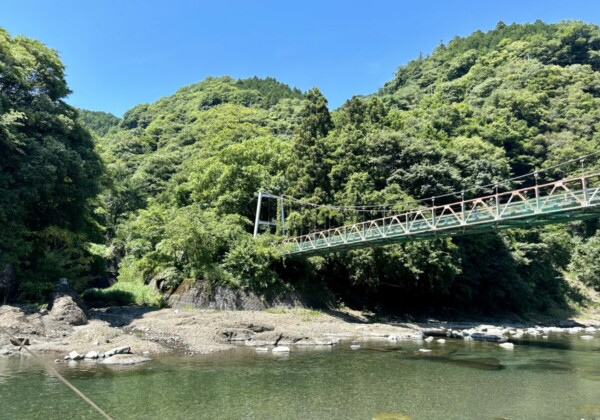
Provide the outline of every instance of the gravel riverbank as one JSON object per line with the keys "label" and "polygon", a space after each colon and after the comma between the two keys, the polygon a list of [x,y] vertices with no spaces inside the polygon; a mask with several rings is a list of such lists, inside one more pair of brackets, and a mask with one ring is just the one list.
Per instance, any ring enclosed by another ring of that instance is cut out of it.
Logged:
{"label": "gravel riverbank", "polygon": [[[412,323],[407,323],[388,319],[378,322],[357,311],[323,311],[279,308],[265,311],[225,311],[201,309],[157,309],[145,307],[120,307],[88,310],[86,322],[70,322],[45,311],[29,312],[23,307],[5,305],[0,307],[0,326],[15,336],[29,340],[29,350],[41,353],[54,353],[60,357],[75,351],[82,355],[91,352],[106,353],[117,347],[130,347],[132,353],[148,355],[170,353],[193,354],[205,354],[232,349],[237,346],[247,346],[270,350],[277,346],[334,346],[341,342],[358,342],[370,340],[418,340],[430,335],[462,338],[474,335],[475,340],[482,335],[504,335],[508,340],[526,335],[542,335],[548,332],[583,333],[586,327],[600,326],[597,319],[581,324],[573,320],[547,325],[497,323],[493,325],[474,322],[451,323],[432,320]],[[25,353],[12,343],[6,334],[0,334],[0,355],[10,356]]]}

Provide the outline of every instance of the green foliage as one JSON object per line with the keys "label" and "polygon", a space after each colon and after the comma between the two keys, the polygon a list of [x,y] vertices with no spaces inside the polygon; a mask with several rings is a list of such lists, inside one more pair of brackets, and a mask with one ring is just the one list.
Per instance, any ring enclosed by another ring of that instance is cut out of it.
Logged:
{"label": "green foliage", "polygon": [[103,167],[94,149],[91,136],[80,124],[77,111],[62,101],[70,92],[64,79],[64,68],[55,51],[46,48],[42,43],[23,37],[12,37],[0,28],[0,263],[13,263],[20,282],[19,296],[23,299],[40,301],[46,299],[46,294],[60,277],[68,277],[76,283],[84,281],[91,272],[94,261],[84,244],[91,240],[101,240],[99,227],[92,213],[93,201],[99,190],[99,181],[103,174]]}
{"label": "green foliage", "polygon": [[598,233],[585,241],[581,241],[575,249],[570,268],[582,282],[600,291],[600,234]]}
{"label": "green foliage", "polygon": [[84,128],[99,136],[105,136],[110,129],[118,126],[120,119],[110,113],[78,109],[78,120]]}
{"label": "green foliage", "polygon": [[161,295],[152,287],[137,283],[119,282],[106,289],[99,289],[95,288],[86,290],[82,295],[83,300],[87,303],[96,306],[118,306],[139,305],[159,307],[164,307],[165,303]]}
{"label": "green foliage", "polygon": [[[305,94],[273,79],[209,78],[150,104],[142,104],[126,112],[121,121],[103,113],[74,112],[56,99],[67,92],[55,79],[46,81],[46,105],[62,109],[49,127],[61,133],[44,137],[44,147],[53,152],[41,159],[42,169],[25,174],[34,181],[33,192],[25,187],[13,202],[38,196],[45,207],[53,206],[72,192],[66,184],[48,194],[45,180],[63,179],[71,158],[88,171],[67,176],[78,181],[76,201],[34,213],[27,223],[15,223],[24,207],[0,207],[0,220],[14,234],[9,245],[22,254],[36,253],[63,272],[80,272],[91,263],[79,243],[57,232],[85,233],[81,206],[98,190],[92,154],[79,159],[66,151],[59,139],[69,138],[69,126],[83,138],[68,144],[74,149],[91,141],[76,121],[92,129],[110,181],[98,197],[94,217],[103,223],[105,237],[119,264],[119,283],[140,286],[152,282],[170,290],[182,282],[205,281],[267,292],[286,283],[326,284],[342,297],[355,296],[363,304],[387,302],[397,307],[422,306],[451,307],[483,312],[497,310],[543,310],[553,303],[563,304],[567,286],[562,277],[568,268],[588,284],[597,285],[595,226],[574,225],[511,231],[477,237],[431,241],[342,253],[302,262],[278,260],[267,236],[258,242],[250,238],[258,190],[291,195],[316,203],[353,206],[392,203],[388,211],[399,211],[421,205],[416,200],[449,193],[435,204],[456,200],[463,189],[467,197],[491,193],[489,185],[600,149],[600,29],[593,25],[570,21],[557,24],[498,25],[495,30],[454,39],[398,69],[395,77],[373,96],[352,98],[337,110],[329,111],[326,99],[316,87]],[[381,212],[344,212],[334,208],[295,207],[286,210],[287,230],[290,234],[382,216]],[[25,158],[16,152],[43,128],[39,126],[20,135],[32,121],[27,106],[3,107],[0,122],[2,147],[15,151],[5,165]],[[577,165],[549,171],[548,177],[563,177],[579,170]],[[41,91],[34,85],[23,90],[24,97]],[[63,72],[50,53],[48,62]],[[23,79],[23,83],[37,83],[36,77]],[[8,185],[0,174],[0,189]],[[52,160],[56,154],[65,167]]]}

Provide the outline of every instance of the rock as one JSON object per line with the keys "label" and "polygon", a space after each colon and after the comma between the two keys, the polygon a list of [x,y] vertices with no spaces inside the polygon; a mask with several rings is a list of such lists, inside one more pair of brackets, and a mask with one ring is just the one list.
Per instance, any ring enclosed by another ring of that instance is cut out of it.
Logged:
{"label": "rock", "polygon": [[493,335],[481,333],[475,333],[471,335],[471,339],[478,341],[500,342],[504,342],[508,340],[508,338],[502,335]]}
{"label": "rock", "polygon": [[147,362],[153,360],[147,357],[125,354],[116,354],[103,360],[98,363],[108,365],[126,365],[137,364]]}
{"label": "rock", "polygon": [[95,351],[90,351],[83,357],[86,359],[98,359],[99,357],[99,353]]}
{"label": "rock", "polygon": [[548,339],[549,336],[547,335],[543,335],[542,338],[544,339]]}
{"label": "rock", "polygon": [[585,332],[590,333],[596,332],[596,328],[591,326],[590,327],[586,327],[584,330]]}
{"label": "rock", "polygon": [[76,360],[80,360],[84,358],[84,356],[83,356],[76,351],[71,351],[65,359],[66,360],[71,360],[75,361]]}
{"label": "rock", "polygon": [[362,347],[358,344],[351,344],[350,347],[352,350],[356,350],[361,348]]}
{"label": "rock", "polygon": [[44,308],[40,309],[39,312],[40,316],[44,316],[49,314],[49,313],[48,309]]}
{"label": "rock", "polygon": [[410,338],[413,340],[422,340],[424,336],[422,332],[417,332],[412,334],[411,333]]}
{"label": "rock", "polygon": [[12,354],[13,353],[12,350],[11,350],[7,348],[0,348],[0,356],[7,356]]}
{"label": "rock", "polygon": [[430,352],[433,350],[427,349],[419,349],[419,352],[426,353]]}
{"label": "rock", "polygon": [[256,346],[255,351],[261,353],[268,352],[268,347],[257,347]]}
{"label": "rock", "polygon": [[508,350],[513,350],[514,348],[514,344],[509,342],[505,342],[500,344],[499,343],[499,347],[501,347]]}
{"label": "rock", "polygon": [[57,321],[64,322],[72,326],[85,325],[88,323],[87,316],[83,310],[70,295],[56,295],[52,303],[52,309],[50,310],[49,317]]}
{"label": "rock", "polygon": [[94,341],[92,344],[92,345],[97,346],[100,344],[99,341]]}
{"label": "rock", "polygon": [[122,354],[127,354],[131,353],[130,348],[129,346],[122,346],[112,349],[105,353],[105,357],[109,358],[113,356],[113,355]]}
{"label": "rock", "polygon": [[290,348],[286,346],[278,346],[272,349],[273,354],[274,353],[288,353],[290,352]]}
{"label": "rock", "polygon": [[446,336],[446,329],[444,328],[422,328],[421,330],[424,335],[431,336]]}
{"label": "rock", "polygon": [[439,339],[438,338],[437,343],[441,344],[445,344],[446,342],[446,340],[444,339]]}
{"label": "rock", "polygon": [[208,282],[199,281],[192,286],[184,283],[169,296],[168,301],[170,307],[182,309],[188,307],[224,310],[262,310],[275,307],[288,308],[305,308],[313,306],[326,307],[334,301],[334,297],[323,293],[317,293],[311,294],[287,291],[283,293],[269,293],[265,296],[249,290],[245,290],[219,285],[212,285]]}
{"label": "rock", "polygon": [[462,335],[463,337],[472,335],[472,334],[476,332],[476,330],[472,328],[465,330],[462,331]]}
{"label": "rock", "polygon": [[582,335],[580,338],[584,340],[593,340],[594,338],[593,336],[589,335]]}
{"label": "rock", "polygon": [[9,340],[12,345],[21,347],[22,346],[29,346],[30,344],[30,342],[28,338],[24,338],[14,337],[17,339],[9,338]]}
{"label": "rock", "polygon": [[427,342],[431,342],[435,339],[434,338],[430,336],[431,337],[428,337],[423,341]]}

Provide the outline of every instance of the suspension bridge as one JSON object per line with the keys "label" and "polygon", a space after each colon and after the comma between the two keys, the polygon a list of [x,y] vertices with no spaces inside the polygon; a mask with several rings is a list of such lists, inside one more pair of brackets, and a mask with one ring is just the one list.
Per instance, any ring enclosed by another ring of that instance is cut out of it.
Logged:
{"label": "suspension bridge", "polygon": [[[600,217],[600,172],[591,174],[567,178],[556,181],[508,191],[493,194],[470,199],[462,198],[458,201],[436,206],[424,206],[420,208],[388,216],[323,230],[319,230],[306,234],[282,239],[277,244],[282,255],[305,257],[325,254],[337,251],[424,240],[495,231],[502,229],[560,223]],[[255,227],[255,236],[261,224],[284,226],[285,220],[283,205],[279,206],[278,222],[260,221],[261,198],[283,198],[274,195],[261,193],[258,204]]]}

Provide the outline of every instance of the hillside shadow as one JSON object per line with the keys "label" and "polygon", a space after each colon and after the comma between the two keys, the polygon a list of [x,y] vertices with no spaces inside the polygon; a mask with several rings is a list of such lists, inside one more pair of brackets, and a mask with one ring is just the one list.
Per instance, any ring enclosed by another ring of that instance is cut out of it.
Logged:
{"label": "hillside shadow", "polygon": [[148,306],[142,306],[137,305],[133,306],[125,306],[98,308],[94,308],[89,311],[89,320],[100,320],[108,323],[112,327],[122,328],[128,326],[135,320],[141,318],[146,314],[160,310],[160,308]]}

